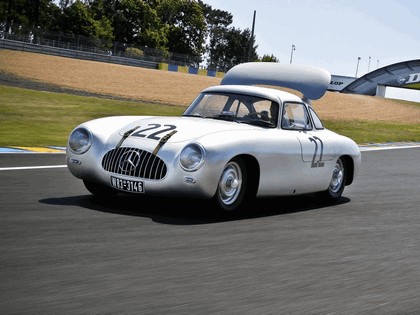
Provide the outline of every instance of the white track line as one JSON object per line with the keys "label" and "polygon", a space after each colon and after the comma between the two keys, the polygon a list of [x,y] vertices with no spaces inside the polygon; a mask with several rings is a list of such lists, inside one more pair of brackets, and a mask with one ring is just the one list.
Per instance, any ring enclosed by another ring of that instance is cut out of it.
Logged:
{"label": "white track line", "polygon": [[373,146],[359,147],[361,152],[366,151],[372,151],[385,150],[404,149],[415,148],[419,148],[420,146],[420,145],[398,145],[394,146]]}
{"label": "white track line", "polygon": [[22,170],[39,169],[45,169],[60,168],[64,168],[68,166],[66,165],[51,165],[47,166],[34,166],[16,167],[6,167],[0,168],[0,171],[17,170]]}
{"label": "white track line", "polygon": [[[414,144],[416,145],[401,145],[391,146],[393,145],[387,146],[362,146],[360,147],[360,151],[370,151],[385,150],[402,149],[415,148],[419,148],[420,146],[420,145]],[[35,166],[13,167],[6,167],[0,168],[0,171],[18,170],[22,170],[43,169],[64,168],[68,167],[66,166],[68,165],[51,165],[47,166]]]}

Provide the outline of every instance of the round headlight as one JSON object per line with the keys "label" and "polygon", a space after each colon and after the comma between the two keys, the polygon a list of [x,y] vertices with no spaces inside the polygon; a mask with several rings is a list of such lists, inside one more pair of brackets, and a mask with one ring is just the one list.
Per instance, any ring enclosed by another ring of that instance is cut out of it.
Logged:
{"label": "round headlight", "polygon": [[76,128],[71,134],[69,138],[68,145],[71,151],[76,154],[82,154],[89,150],[90,147],[92,143],[92,136],[89,130],[85,128]]}
{"label": "round headlight", "polygon": [[205,157],[205,152],[203,147],[197,144],[188,144],[182,151],[180,155],[180,164],[183,169],[187,171],[194,171],[201,167],[204,161]]}

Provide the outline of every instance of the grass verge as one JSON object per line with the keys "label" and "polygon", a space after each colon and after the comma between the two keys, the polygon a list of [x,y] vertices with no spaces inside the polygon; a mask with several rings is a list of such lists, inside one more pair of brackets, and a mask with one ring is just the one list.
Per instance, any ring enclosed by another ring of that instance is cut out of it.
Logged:
{"label": "grass verge", "polygon": [[77,125],[88,120],[101,117],[119,115],[159,115],[176,116],[182,114],[186,107],[183,107],[115,100],[93,97],[78,96],[69,94],[45,92],[0,85],[0,146],[65,146],[70,131]]}
{"label": "grass verge", "polygon": [[420,142],[420,125],[412,124],[400,124],[383,122],[365,121],[324,121],[325,126],[329,129],[351,138],[359,144],[394,142]]}
{"label": "grass verge", "polygon": [[[0,85],[0,146],[65,146],[69,134],[74,127],[80,123],[95,118],[118,115],[150,115],[179,116],[185,110],[185,106],[174,106],[106,99],[102,98],[79,96],[61,93],[44,92]],[[378,122],[356,121],[324,121],[325,126],[330,129],[353,139],[358,143],[420,141],[420,126]]]}

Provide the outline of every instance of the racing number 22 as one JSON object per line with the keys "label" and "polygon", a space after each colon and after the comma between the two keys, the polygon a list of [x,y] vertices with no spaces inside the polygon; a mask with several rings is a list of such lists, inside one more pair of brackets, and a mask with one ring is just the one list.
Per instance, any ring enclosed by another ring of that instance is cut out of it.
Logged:
{"label": "racing number 22", "polygon": [[[176,126],[172,125],[168,125],[154,124],[148,124],[149,127],[143,128],[139,130],[132,134],[132,136],[147,138],[155,140],[159,140],[162,138],[157,135],[176,129]],[[154,130],[157,129],[157,131],[155,131],[149,134],[148,131]]]}
{"label": "racing number 22", "polygon": [[[324,167],[324,162],[320,162],[322,161],[323,154],[323,150],[324,148],[323,143],[321,139],[315,136],[311,137],[309,137],[310,142],[314,142],[315,146],[314,152],[311,165],[312,168],[320,167]],[[318,160],[317,157],[317,156],[319,156]]]}

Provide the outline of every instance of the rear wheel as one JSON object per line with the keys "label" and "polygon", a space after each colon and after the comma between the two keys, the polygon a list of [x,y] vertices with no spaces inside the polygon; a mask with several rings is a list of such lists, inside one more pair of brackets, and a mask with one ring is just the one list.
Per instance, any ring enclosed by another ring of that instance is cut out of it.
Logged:
{"label": "rear wheel", "polygon": [[86,180],[82,180],[87,190],[94,195],[100,198],[105,199],[115,196],[118,192],[113,188],[102,185],[92,182]]}
{"label": "rear wheel", "polygon": [[327,190],[322,193],[322,196],[328,201],[337,201],[341,196],[344,190],[347,176],[347,170],[346,165],[344,160],[340,157],[336,162],[333,171],[329,186]]}
{"label": "rear wheel", "polygon": [[247,170],[244,162],[241,158],[237,157],[228,162],[224,168],[219,181],[217,190],[214,199],[219,208],[225,211],[231,212],[239,209],[243,204],[245,199],[245,195],[247,186]]}

